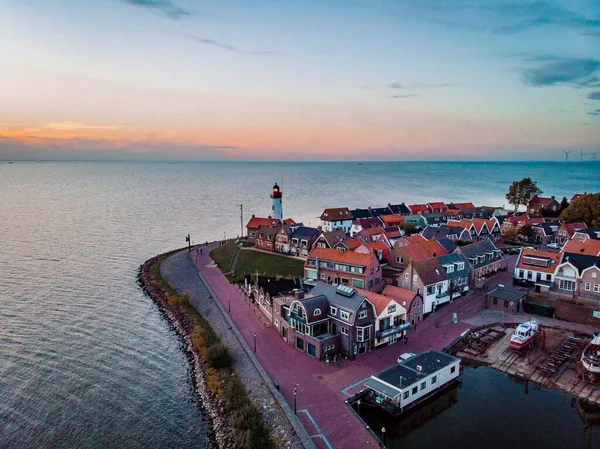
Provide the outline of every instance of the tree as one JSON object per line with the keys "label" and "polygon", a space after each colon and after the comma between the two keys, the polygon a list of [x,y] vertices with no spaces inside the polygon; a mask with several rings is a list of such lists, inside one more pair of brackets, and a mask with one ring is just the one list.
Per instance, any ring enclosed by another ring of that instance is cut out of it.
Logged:
{"label": "tree", "polygon": [[409,223],[403,223],[400,227],[404,232],[406,236],[409,236],[418,232],[415,226]]}
{"label": "tree", "polygon": [[510,243],[515,243],[517,239],[518,233],[517,228],[516,230],[514,227],[504,231],[503,236],[504,241]]}
{"label": "tree", "polygon": [[506,199],[510,202],[509,203],[514,205],[514,211],[515,213],[520,205],[527,205],[533,197],[542,193],[542,190],[538,188],[537,183],[528,177],[521,180],[513,182],[509,187],[509,191],[506,195]]}
{"label": "tree", "polygon": [[529,239],[533,238],[535,235],[535,233],[531,224],[527,223],[525,224],[519,228],[518,233],[518,234],[523,236]]}
{"label": "tree", "polygon": [[569,203],[565,196],[563,198],[560,204],[560,210],[563,211],[569,206]]}
{"label": "tree", "polygon": [[595,193],[593,194],[585,194],[574,201],[561,213],[561,218],[566,222],[584,222],[587,226],[594,227],[600,227],[600,193]]}

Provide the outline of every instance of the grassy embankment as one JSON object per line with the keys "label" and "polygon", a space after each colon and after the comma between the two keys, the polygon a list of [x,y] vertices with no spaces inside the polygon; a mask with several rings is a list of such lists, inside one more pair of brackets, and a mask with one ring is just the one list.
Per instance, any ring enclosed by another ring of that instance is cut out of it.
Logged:
{"label": "grassy embankment", "polygon": [[152,268],[152,274],[155,282],[167,295],[169,307],[191,319],[194,325],[191,337],[194,346],[200,353],[205,362],[205,372],[208,387],[213,395],[221,400],[226,410],[232,415],[230,425],[237,443],[240,447],[255,449],[270,449],[276,447],[263,423],[260,412],[249,398],[242,382],[233,367],[228,349],[222,342],[210,325],[189,302],[189,293],[181,294],[170,286],[163,278],[160,272],[160,264],[162,259],[159,259]]}
{"label": "grassy embankment", "polygon": [[[234,275],[228,275],[229,282],[235,282],[241,280],[247,275],[254,274],[258,271],[258,275],[272,277],[299,277],[303,275],[304,267],[304,261],[272,253],[251,250],[240,248],[240,252],[238,258],[234,271]],[[210,252],[210,256],[216,263],[219,269],[224,273],[228,273],[233,255],[235,250],[235,243],[231,242],[223,246],[215,248]]]}

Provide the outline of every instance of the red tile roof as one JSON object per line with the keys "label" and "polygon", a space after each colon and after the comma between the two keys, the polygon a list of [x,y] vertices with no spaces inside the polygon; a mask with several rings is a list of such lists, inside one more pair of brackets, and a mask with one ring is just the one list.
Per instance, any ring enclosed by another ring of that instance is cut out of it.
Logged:
{"label": "red tile roof", "polygon": [[441,210],[446,210],[447,208],[447,206],[442,202],[432,202],[427,204],[433,209],[436,210],[443,209]]}
{"label": "red tile roof", "polygon": [[412,291],[391,285],[387,285],[382,292],[383,295],[394,299],[408,311],[409,311],[412,303],[416,295],[416,293]]}
{"label": "red tile roof", "polygon": [[325,209],[322,214],[320,218],[325,221],[333,221],[354,220],[352,215],[347,207],[342,208],[337,208]]}
{"label": "red tile roof", "polygon": [[[554,273],[562,257],[562,253],[551,252],[547,251],[542,251],[527,249],[523,249],[517,264],[517,268],[528,270],[532,270],[538,272],[550,273]],[[550,259],[549,267],[541,267],[523,264],[524,256],[529,256],[536,257],[544,259]]]}
{"label": "red tile roof", "polygon": [[573,196],[570,201],[571,202],[572,202],[578,199],[584,195],[585,194],[580,194],[578,193],[574,195]]}
{"label": "red tile roof", "polygon": [[577,223],[563,223],[564,228],[565,228],[570,235],[573,235],[575,232],[587,229],[587,225],[585,223],[579,222],[575,222]]}
{"label": "red tile roof", "polygon": [[376,293],[361,289],[356,289],[359,294],[365,297],[372,303],[375,308],[376,314],[378,316],[384,311],[385,311],[387,307],[394,298],[388,297],[381,294]]}
{"label": "red tile roof", "polygon": [[281,222],[277,219],[267,218],[252,217],[246,226],[248,228],[253,229],[257,229],[261,226],[269,226],[274,227],[278,226]]}
{"label": "red tile roof", "polygon": [[344,240],[344,244],[350,249],[348,250],[354,250],[364,244],[365,243],[360,240],[356,239],[349,239],[345,241]]}
{"label": "red tile roof", "polygon": [[413,205],[408,205],[408,207],[412,213],[413,214],[422,213],[426,213],[430,212],[428,206],[425,204],[411,204]]}
{"label": "red tile roof", "polygon": [[378,235],[383,233],[383,229],[380,225],[379,227],[363,229],[363,231],[373,236],[374,235]]}
{"label": "red tile roof", "polygon": [[420,234],[412,234],[414,235],[406,236],[405,239],[411,244],[416,244],[421,243],[427,241],[427,239],[423,236]]}
{"label": "red tile roof", "polygon": [[457,215],[460,211],[459,209],[447,209],[442,213],[447,216],[453,216]]}
{"label": "red tile roof", "polygon": [[[343,251],[335,249],[325,248],[315,248],[310,251],[308,258],[318,258],[324,260],[338,262],[342,262],[355,265],[369,266],[372,264],[378,265],[378,262],[374,254],[369,254],[359,253],[352,251]],[[305,265],[308,263],[308,259],[306,260]]]}
{"label": "red tile roof", "polygon": [[418,261],[437,256],[441,256],[449,253],[435,240],[431,240],[429,241],[425,241],[421,243],[408,245],[404,247],[400,247],[394,251],[398,254],[402,254],[404,258],[413,261]]}
{"label": "red tile roof", "polygon": [[546,206],[550,204],[555,199],[548,197],[543,197],[535,196],[530,200],[529,205],[537,205]]}
{"label": "red tile roof", "polygon": [[562,249],[562,252],[596,256],[600,256],[600,240],[590,239],[586,239],[583,243],[575,240],[568,240]]}
{"label": "red tile roof", "polygon": [[382,241],[378,241],[374,242],[365,244],[366,247],[373,250],[377,250],[382,251],[382,256],[383,258],[387,258],[390,254],[391,252],[389,247]]}
{"label": "red tile roof", "polygon": [[399,214],[390,214],[388,215],[383,215],[379,216],[379,219],[385,223],[392,223],[397,222],[401,224],[404,223],[404,218]]}
{"label": "red tile roof", "polygon": [[471,202],[466,202],[464,203],[452,203],[454,209],[458,209],[475,208],[474,204]]}
{"label": "red tile roof", "polygon": [[288,219],[284,219],[284,224],[288,225],[292,225],[297,223],[291,218],[286,218]]}

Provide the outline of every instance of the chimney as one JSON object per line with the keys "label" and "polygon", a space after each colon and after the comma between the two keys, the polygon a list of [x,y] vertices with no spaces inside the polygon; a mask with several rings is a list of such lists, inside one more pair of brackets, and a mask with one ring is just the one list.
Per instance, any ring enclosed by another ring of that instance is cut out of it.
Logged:
{"label": "chimney", "polygon": [[253,213],[251,218],[255,218],[255,213],[254,215]]}
{"label": "chimney", "polygon": [[296,300],[299,300],[304,299],[304,291],[303,291],[299,289],[294,289],[293,291],[293,295]]}
{"label": "chimney", "polygon": [[551,199],[554,200],[555,200],[555,196],[551,196]]}
{"label": "chimney", "polygon": [[318,224],[317,229],[319,232],[322,232],[322,227],[323,226],[319,225]]}

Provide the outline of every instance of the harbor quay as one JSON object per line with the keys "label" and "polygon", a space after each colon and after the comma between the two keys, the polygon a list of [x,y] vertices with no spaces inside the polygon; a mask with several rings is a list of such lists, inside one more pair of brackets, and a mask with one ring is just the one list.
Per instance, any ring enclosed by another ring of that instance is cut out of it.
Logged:
{"label": "harbor quay", "polygon": [[[417,329],[410,329],[406,340],[370,351],[351,361],[343,358],[338,359],[336,364],[326,363],[307,356],[285,342],[257,306],[249,300],[241,288],[231,284],[219,269],[215,267],[208,253],[221,243],[212,243],[201,252],[193,248],[189,255],[204,279],[248,345],[254,352],[259,362],[304,426],[316,447],[352,448],[356,447],[369,448],[379,447],[379,443],[373,435],[346,405],[345,401],[365,387],[364,382],[373,374],[394,364],[400,353],[409,352],[418,353],[431,349],[442,350],[453,342],[473,325],[461,321],[453,323],[453,315],[469,317],[485,308],[485,294],[481,290],[461,297],[437,311],[426,319],[418,323]],[[513,274],[510,269],[493,276],[493,282],[509,282]],[[509,268],[514,265],[516,258],[512,255],[508,259]]]}

